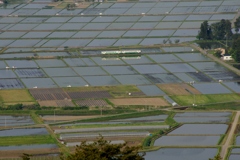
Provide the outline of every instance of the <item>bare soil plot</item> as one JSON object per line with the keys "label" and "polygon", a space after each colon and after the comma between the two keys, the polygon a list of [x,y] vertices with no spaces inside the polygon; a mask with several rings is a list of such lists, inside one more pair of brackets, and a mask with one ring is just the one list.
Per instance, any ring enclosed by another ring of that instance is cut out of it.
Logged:
{"label": "bare soil plot", "polygon": [[34,101],[34,100],[28,92],[27,90],[0,90],[0,101],[7,102],[23,102]]}
{"label": "bare soil plot", "polygon": [[93,100],[90,99],[86,100],[78,100],[74,102],[79,106],[108,106],[109,105],[105,100],[101,99],[91,99]]}
{"label": "bare soil plot", "polygon": [[157,86],[169,95],[186,95],[197,94],[201,94],[200,92],[191,86],[187,84],[158,84]]}
{"label": "bare soil plot", "polygon": [[100,91],[91,91],[75,92],[67,92],[67,93],[71,99],[77,99],[92,98],[110,98],[112,97],[108,91],[103,91],[104,90]]}
{"label": "bare soil plot", "polygon": [[118,105],[144,105],[159,106],[169,106],[169,104],[162,98],[122,98],[120,99],[109,99],[113,104]]}
{"label": "bare soil plot", "polygon": [[62,107],[71,106],[71,107],[75,106],[72,102],[71,100],[57,100],[53,101],[40,101],[38,102],[40,106],[47,106],[58,107]]}
{"label": "bare soil plot", "polygon": [[29,91],[33,97],[37,100],[41,101],[48,100],[61,100],[70,99],[70,97],[60,88],[50,88],[48,89],[29,89]]}

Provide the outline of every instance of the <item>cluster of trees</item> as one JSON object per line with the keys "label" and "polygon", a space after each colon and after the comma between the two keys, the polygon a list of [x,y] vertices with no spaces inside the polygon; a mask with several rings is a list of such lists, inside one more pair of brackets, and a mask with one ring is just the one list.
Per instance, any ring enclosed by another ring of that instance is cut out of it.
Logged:
{"label": "cluster of trees", "polygon": [[[238,17],[234,23],[234,27],[236,32],[236,34],[233,34],[232,31],[231,23],[229,20],[225,20],[223,19],[219,22],[211,24],[210,26],[208,23],[208,21],[205,21],[201,24],[199,34],[198,32],[197,38],[200,40],[223,40],[228,41],[229,39],[232,43],[232,45],[229,49],[227,45],[226,48],[226,53],[229,53],[236,62],[240,62],[240,36],[239,32],[240,28],[240,17]],[[217,51],[215,54],[218,58],[220,55],[221,57],[220,52]]]}
{"label": "cluster of trees", "polygon": [[199,34],[198,32],[197,39],[202,40],[228,40],[232,39],[233,35],[231,26],[231,22],[228,20],[224,20],[223,18],[220,22],[214,23],[210,25],[209,26],[208,21],[205,21],[201,24]]}

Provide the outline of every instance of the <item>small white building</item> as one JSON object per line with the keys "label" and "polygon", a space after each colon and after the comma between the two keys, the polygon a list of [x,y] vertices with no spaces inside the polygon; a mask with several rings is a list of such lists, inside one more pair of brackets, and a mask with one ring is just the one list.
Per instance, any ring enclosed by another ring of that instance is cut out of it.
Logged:
{"label": "small white building", "polygon": [[229,60],[233,60],[232,56],[229,54],[224,54],[222,57],[222,59],[228,61]]}

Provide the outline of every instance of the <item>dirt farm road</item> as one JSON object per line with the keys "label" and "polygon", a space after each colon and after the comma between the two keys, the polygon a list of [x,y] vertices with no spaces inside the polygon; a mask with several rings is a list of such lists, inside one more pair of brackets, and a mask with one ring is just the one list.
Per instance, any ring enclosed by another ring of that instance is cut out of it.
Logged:
{"label": "dirt farm road", "polygon": [[234,132],[237,126],[239,117],[240,115],[240,111],[237,111],[236,115],[233,122],[231,126],[231,128],[228,135],[227,140],[226,140],[224,145],[222,147],[220,155],[221,156],[223,160],[226,158],[229,146],[230,146],[231,140],[234,134]]}

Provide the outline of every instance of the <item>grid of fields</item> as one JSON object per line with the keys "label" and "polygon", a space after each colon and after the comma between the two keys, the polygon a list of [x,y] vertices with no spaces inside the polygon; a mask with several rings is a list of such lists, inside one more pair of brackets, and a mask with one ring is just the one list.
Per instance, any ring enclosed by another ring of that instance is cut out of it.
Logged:
{"label": "grid of fields", "polygon": [[90,5],[86,8],[78,8],[71,10],[48,7],[50,2],[41,3],[33,2],[28,4],[10,5],[5,8],[1,8],[0,13],[0,31],[0,47],[21,47],[46,48],[54,50],[65,47],[91,47],[114,46],[145,45],[162,44],[164,40],[170,40],[174,42],[177,38],[181,42],[194,40],[198,32],[200,25],[204,20],[208,20],[210,24],[223,19],[233,20],[238,11],[240,4],[238,1],[209,1],[187,2],[162,2],[134,2],[118,3],[120,2],[96,3]]}

